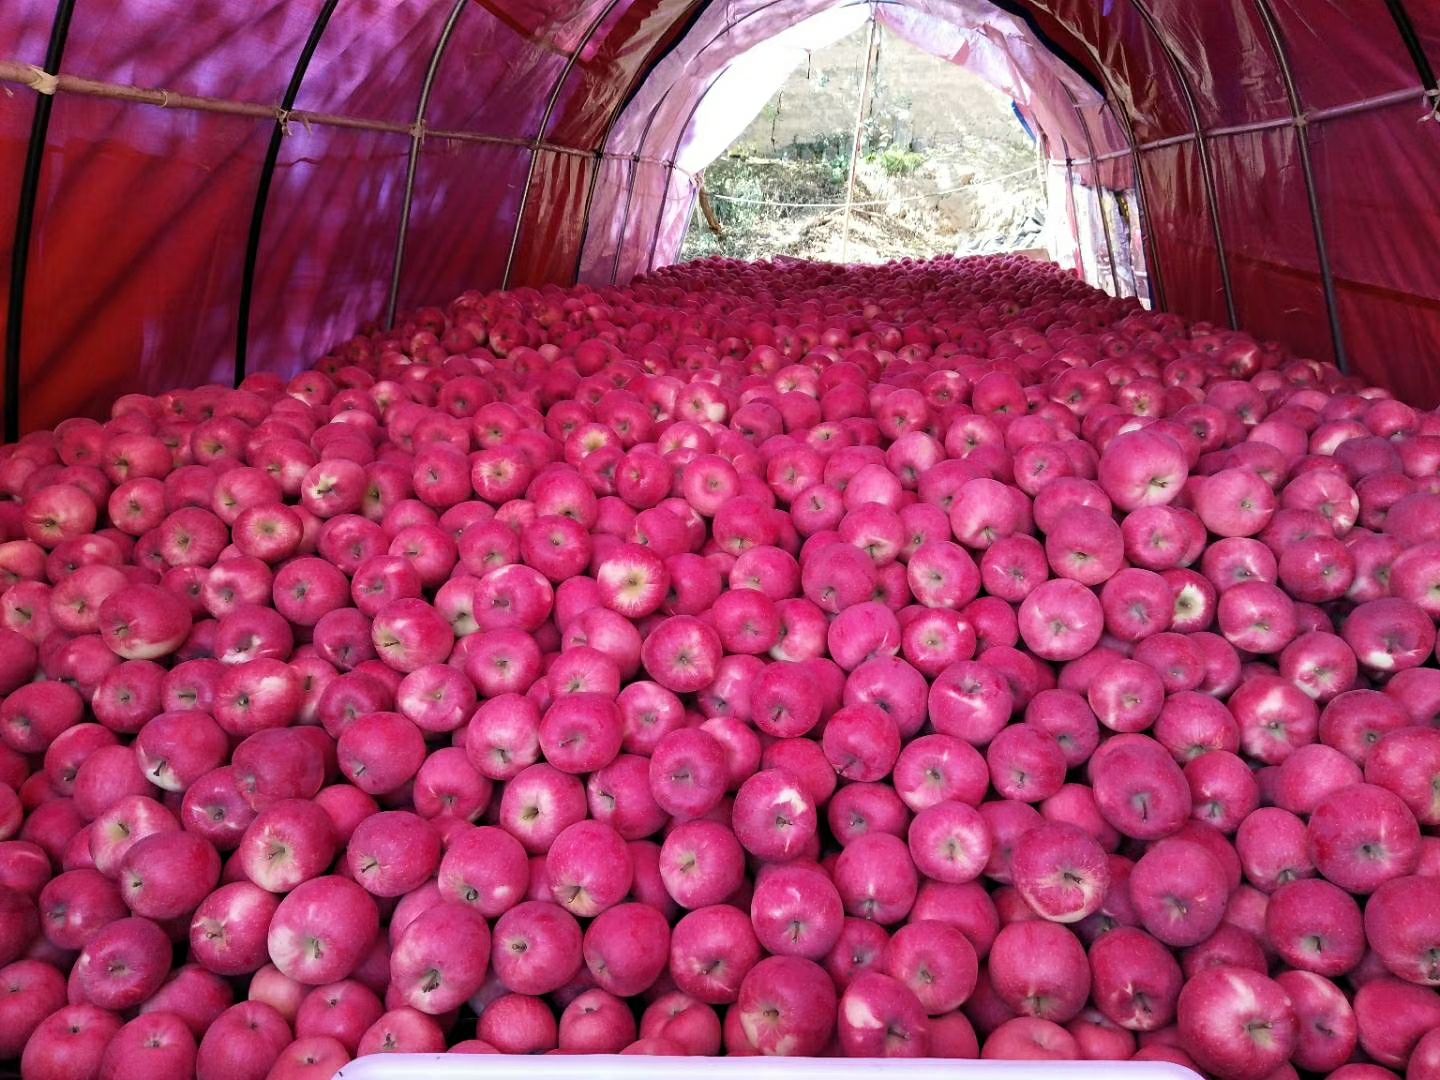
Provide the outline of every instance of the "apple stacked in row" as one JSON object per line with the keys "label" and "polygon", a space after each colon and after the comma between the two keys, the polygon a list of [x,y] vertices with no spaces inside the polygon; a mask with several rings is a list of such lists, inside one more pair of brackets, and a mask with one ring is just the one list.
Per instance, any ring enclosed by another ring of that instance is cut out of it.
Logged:
{"label": "apple stacked in row", "polygon": [[858,268],[712,261],[661,272],[626,288],[475,293],[351,341],[298,377],[121,398],[105,423],[75,419],[0,451],[0,1015],[0,1052],[33,1078],[327,1078],[356,1055],[385,1052],[845,1055],[1168,1060],[1225,1080],[1440,1078],[1440,665],[1440,420],[1282,349],[1107,297],[1049,266],[996,257]]}

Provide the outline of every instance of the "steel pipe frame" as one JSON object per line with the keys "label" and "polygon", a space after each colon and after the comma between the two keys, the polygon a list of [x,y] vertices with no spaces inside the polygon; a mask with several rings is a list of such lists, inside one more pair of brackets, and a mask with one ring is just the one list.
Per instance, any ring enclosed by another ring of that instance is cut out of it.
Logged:
{"label": "steel pipe frame", "polygon": [[[670,45],[654,63],[640,65],[628,91],[607,119],[598,144],[598,150],[603,152],[613,134],[615,127],[638,88],[643,85],[644,79],[686,35],[682,32],[671,41]],[[592,174],[588,187],[582,215],[584,230],[575,261],[574,277],[578,283],[582,268],[593,202],[600,178],[601,169],[597,167]],[[692,0],[682,21],[687,24],[702,14],[708,0]],[[619,254],[617,245],[616,257],[612,266],[611,281],[613,285]],[[636,160],[632,158],[630,185],[634,183]],[[654,117],[653,110],[642,134],[642,142]],[[627,188],[626,205],[628,210],[630,192]],[[609,155],[624,158],[630,155]]]}
{"label": "steel pipe frame", "polygon": [[[53,75],[38,67],[0,59],[0,84],[17,85],[48,96],[72,95],[108,100],[119,100],[179,112],[198,112],[278,122],[283,130],[294,124],[418,137],[422,140],[439,140],[530,149],[538,145],[540,149],[553,154],[596,160],[611,158],[648,160],[668,164],[642,155],[616,155],[541,141],[460,130],[431,128],[427,125],[294,109],[257,102],[196,96],[171,92],[162,89],[103,82],[65,74]],[[54,86],[41,89],[49,80]]]}
{"label": "steel pipe frame", "polygon": [[1404,0],[1385,0],[1387,9],[1410,55],[1422,84],[1430,95],[1432,109],[1440,111],[1440,82],[1410,17]]}
{"label": "steel pipe frame", "polygon": [[[615,285],[622,253],[624,236],[628,227],[636,179],[641,158],[637,155],[632,160],[630,172],[630,182],[626,191],[621,230],[619,232],[610,272],[610,285]],[[651,111],[641,132],[640,142],[641,146],[648,137],[650,129],[659,111],[659,107],[668,95],[668,90],[656,108]],[[584,241],[582,238],[581,249],[581,256],[583,259]],[[586,230],[588,234],[588,210],[587,212]],[[667,192],[670,173],[667,172]]]}
{"label": "steel pipe frame", "polygon": [[[39,186],[54,99],[52,95],[40,95],[35,107],[18,203],[11,262],[4,357],[4,391],[3,424],[5,442],[17,441],[20,433],[20,395],[24,308],[29,258]],[[58,0],[45,57],[47,70],[57,70],[63,60],[76,0]]]}
{"label": "steel pipe frame", "polygon": [[[722,68],[710,80],[692,104],[685,121],[679,128],[675,142],[669,155],[670,163],[664,188],[665,195],[657,214],[646,263],[646,273],[653,272],[660,233],[664,219],[664,207],[668,197],[675,167],[675,160],[679,155],[681,146],[697,111],[714,85],[727,69]],[[788,0],[769,0],[769,2],[751,10],[732,22],[726,22],[696,54],[698,56],[711,47],[732,30],[750,19]],[[872,21],[876,6],[904,6],[903,0],[852,0],[854,2],[838,5],[839,8],[866,6],[871,9]]]}
{"label": "steel pipe frame", "polygon": [[[1158,250],[1149,223],[1147,192],[1144,178],[1143,163],[1130,117],[1119,105],[1113,94],[1107,95],[1112,112],[1124,128],[1130,147],[1128,153],[1132,160],[1137,198],[1137,212],[1140,224],[1142,245],[1147,249],[1145,272],[1148,299],[1152,308],[1165,309],[1166,304]],[[1125,152],[1120,152],[1117,156],[1124,156]]]}
{"label": "steel pipe frame", "polygon": [[1313,170],[1306,124],[1302,120],[1303,108],[1279,26],[1268,0],[1253,0],[1275,54],[1293,119],[1302,174],[1304,180],[1323,292],[1336,363],[1342,373],[1349,371],[1349,365],[1339,313],[1337,294],[1326,242],[1318,193]]}
{"label": "steel pipe frame", "polygon": [[[1211,139],[1241,135],[1296,126],[1314,127],[1326,122],[1411,102],[1423,94],[1423,90],[1407,89],[1391,92],[1354,102],[1307,111],[1297,120],[1291,117],[1251,122],[1246,124],[1207,129],[1204,134]],[[1195,141],[1195,134],[1188,133],[1139,144],[1138,149],[1143,152]],[[1113,151],[1097,155],[1097,161],[1113,160],[1127,155],[1131,151]]]}
{"label": "steel pipe frame", "polygon": [[[751,10],[732,22],[726,23],[699,51],[703,52],[735,27],[753,17],[771,9],[787,0],[769,0],[771,1]],[[1048,46],[1047,37],[1026,17],[1016,12],[1007,4],[996,3],[997,8],[1013,17],[1021,18],[1035,35],[1039,42]],[[855,0],[851,3],[838,6],[869,6],[872,10],[879,7],[906,7],[904,0]],[[1056,49],[1050,48],[1051,53],[1088,84],[1095,86],[1094,81],[1079,67],[1078,63],[1062,55]],[[675,168],[674,159],[678,154],[678,148],[699,104],[691,111],[670,154],[668,164],[671,169]],[[669,95],[668,89],[648,117],[641,141],[642,145],[656,114]],[[631,201],[631,193],[627,192],[625,214],[619,235],[622,241],[629,228],[629,217]],[[655,233],[652,237],[647,267],[652,267],[658,242],[658,232],[661,221],[657,218]],[[612,264],[610,283],[615,285],[618,274],[619,252],[618,246]],[[1145,233],[1149,244],[1148,216],[1145,210],[1145,194],[1140,189],[1141,215],[1146,222]],[[614,125],[618,120],[621,111],[617,111],[607,128],[602,147],[608,143]],[[592,180],[591,191],[587,197],[586,224],[586,232],[588,236],[588,227],[589,207],[593,199],[594,189]],[[1126,115],[1123,119],[1133,147],[1134,137],[1129,118]],[[1103,96],[1113,97],[1113,92],[1106,76]],[[699,97],[702,101],[714,83],[713,78]],[[1140,173],[1137,156],[1137,190],[1143,183]],[[670,179],[668,175],[664,190],[669,191]],[[1123,116],[1123,110],[1115,108],[1117,116]],[[608,155],[614,157],[623,158],[627,155]],[[1156,269],[1156,279],[1158,285],[1159,275]],[[1158,259],[1154,259],[1155,265],[1158,266]],[[583,258],[583,240],[581,257]],[[1147,265],[1147,274],[1151,268]]]}
{"label": "steel pipe frame", "polygon": [[[253,301],[253,289],[269,196],[285,132],[285,122],[277,117],[260,173],[245,251],[240,294],[238,299],[233,381],[237,387],[247,375],[249,322]],[[309,66],[340,0],[327,0],[318,14],[295,65],[280,106],[282,113],[289,113],[298,99]]]}
{"label": "steel pipe frame", "polygon": [[1157,21],[1144,0],[1130,0],[1131,5],[1147,27],[1164,54],[1179,87],[1192,123],[1201,169],[1201,176],[1217,249],[1217,260],[1229,324],[1232,329],[1238,328],[1238,318],[1215,185],[1213,167],[1193,90],[1170,42],[1161,31]]}
{"label": "steel pipe frame", "polygon": [[[1210,166],[1206,139],[1226,135],[1240,134],[1288,124],[1297,127],[1302,151],[1302,167],[1306,167],[1307,191],[1314,197],[1313,171],[1303,164],[1308,158],[1308,144],[1302,129],[1308,124],[1383,107],[1408,99],[1412,91],[1403,91],[1307,114],[1302,111],[1285,51],[1266,0],[1255,0],[1272,38],[1288,92],[1292,97],[1292,119],[1206,131],[1200,127],[1191,89],[1168,43],[1141,0],[1130,0],[1158,41],[1169,62],[1195,121],[1195,132],[1189,135],[1142,144],[1136,142],[1130,117],[1116,102],[1112,87],[1110,95],[1115,114],[1125,127],[1131,144],[1130,153],[1135,163],[1137,192],[1140,200],[1140,214],[1145,223],[1146,242],[1151,248],[1151,260],[1147,268],[1147,276],[1154,281],[1161,308],[1165,306],[1162,271],[1149,221],[1142,156],[1143,151],[1195,140],[1198,145],[1212,218],[1217,234],[1217,253],[1226,290],[1227,306],[1233,310],[1233,293],[1229,285],[1229,274],[1213,189],[1213,173]],[[20,348],[23,331],[23,310],[30,239],[33,235],[33,223],[40,169],[43,163],[43,152],[53,101],[52,95],[41,95],[37,103],[25,169],[22,175],[21,196],[13,251],[9,301],[10,316],[6,333],[5,378],[6,400],[4,410],[5,436],[12,440],[19,435],[19,404]],[[241,304],[243,316],[237,328],[236,381],[244,376],[248,342],[248,312],[252,300],[255,265],[269,191],[284,129],[285,116],[298,98],[305,72],[338,0],[327,0],[306,44],[282,103],[261,177],[246,255],[246,269],[242,284]],[[527,201],[539,153],[542,149],[573,153],[599,161],[612,157],[632,160],[632,167],[645,158],[641,155],[613,155],[605,153],[603,147],[594,152],[562,147],[550,147],[543,142],[543,135],[564,84],[580,53],[619,0],[613,1],[592,24],[575,52],[571,53],[551,95],[536,139],[529,142],[460,132],[434,134],[440,137],[467,138],[474,141],[528,146],[532,153],[531,164],[517,219],[503,285],[508,283]],[[1430,93],[1437,89],[1433,73],[1415,35],[1402,0],[1386,0],[1387,6],[1416,62],[1425,90]],[[75,0],[60,0],[47,52],[45,70],[52,72],[59,70]],[[1312,207],[1312,222],[1316,225],[1317,251],[1323,261],[1322,272],[1328,291],[1333,291],[1333,276],[1328,267],[1328,254],[1322,254],[1324,245],[1317,204]],[[407,170],[407,193],[401,216],[408,222],[413,186],[413,170]],[[1343,346],[1338,329],[1332,321],[1332,329],[1337,345],[1337,359],[1343,363]],[[423,133],[423,122],[412,130],[412,156]],[[1094,164],[1125,152],[1096,156],[1092,147],[1089,161]],[[667,164],[667,189],[676,164],[671,159]],[[618,110],[606,129],[606,142],[619,115]],[[438,63],[433,62],[427,81],[432,82]],[[463,4],[462,0],[452,15],[451,28]],[[587,200],[587,216],[594,185],[594,177]],[[621,237],[628,226],[628,203],[627,199],[626,225],[622,227]],[[396,252],[404,247],[402,237]],[[652,262],[655,244],[652,240]],[[660,222],[657,216],[657,236]]]}
{"label": "steel pipe frame", "polygon": [[436,76],[461,15],[470,4],[470,0],[457,0],[434,47],[422,85],[417,105],[415,126],[407,159],[407,167],[400,221],[398,228],[385,320],[386,329],[393,329],[396,314],[415,185],[429,104]]}
{"label": "steel pipe frame", "polygon": [[671,149],[670,164],[667,169],[662,198],[656,214],[655,224],[646,261],[646,273],[653,272],[660,234],[664,221],[664,210],[669,198],[669,194],[676,166],[674,160],[678,156],[684,136],[688,131],[696,113],[716,81],[723,75],[724,68],[711,79],[704,92],[697,96],[690,108],[684,124],[680,126],[675,143]]}
{"label": "steel pipe frame", "polygon": [[508,289],[524,223],[525,214],[543,142],[560,95],[574,66],[600,26],[604,24],[621,0],[609,0],[603,10],[590,24],[573,51],[569,55],[552,89],[532,143],[530,161],[517,212],[515,225],[500,288]]}
{"label": "steel pipe frame", "polygon": [[[658,213],[647,259],[647,270],[653,264],[663,215],[664,200],[668,195],[674,167],[674,159],[678,152],[679,146],[700,104],[723,72],[724,68],[710,79],[692,107],[671,151],[662,198],[661,208]],[[788,0],[768,0],[768,2],[748,12],[732,22],[728,22],[697,51],[697,55],[712,46],[732,29],[752,17],[774,8]],[[611,285],[617,284],[619,265],[624,239],[629,230],[634,188],[626,194],[625,209],[611,272]],[[638,146],[643,146],[654,122],[674,88],[674,83],[661,96],[647,117]],[[611,129],[620,116],[618,111],[611,123]],[[611,131],[607,129],[606,139],[607,143]],[[585,230],[588,234],[588,213]],[[582,259],[584,243],[582,238]],[[632,169],[632,185],[634,176]]]}
{"label": "steel pipe frame", "polygon": [[1120,296],[1120,284],[1109,218],[1104,206],[1103,190],[1093,137],[1089,124],[1081,110],[1078,102],[1073,93],[1062,83],[1077,120],[1080,124],[1090,159],[1093,186],[1096,198],[1097,207],[1101,220],[1112,284],[1116,296]]}

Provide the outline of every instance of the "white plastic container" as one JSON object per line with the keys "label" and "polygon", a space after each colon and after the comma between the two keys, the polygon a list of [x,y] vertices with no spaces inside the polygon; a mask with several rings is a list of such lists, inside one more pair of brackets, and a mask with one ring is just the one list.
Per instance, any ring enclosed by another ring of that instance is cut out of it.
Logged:
{"label": "white plastic container", "polygon": [[1070,1080],[1201,1080],[1195,1072],[1167,1062],[1087,1062],[864,1059],[753,1057],[671,1058],[635,1056],[388,1055],[366,1056],[340,1069],[334,1080],[882,1080]]}

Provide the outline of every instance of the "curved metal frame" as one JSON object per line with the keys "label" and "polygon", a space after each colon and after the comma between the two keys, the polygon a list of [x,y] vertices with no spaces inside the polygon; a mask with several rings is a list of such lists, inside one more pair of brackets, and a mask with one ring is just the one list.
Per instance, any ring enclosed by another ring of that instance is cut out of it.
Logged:
{"label": "curved metal frame", "polygon": [[1104,192],[1100,175],[1099,162],[1092,133],[1088,121],[1080,109],[1078,101],[1068,87],[1062,83],[1084,137],[1091,167],[1092,177],[1098,212],[1101,220],[1112,284],[1115,296],[1120,297],[1120,284],[1109,217],[1104,205]]}
{"label": "curved metal frame", "polygon": [[1131,5],[1144,22],[1164,54],[1179,87],[1191,120],[1200,161],[1202,181],[1217,248],[1217,258],[1229,324],[1233,329],[1238,327],[1237,312],[1220,217],[1212,163],[1206,134],[1202,125],[1194,93],[1173,49],[1144,0],[1130,0]]}
{"label": "curved metal frame", "polygon": [[646,263],[646,274],[653,271],[660,234],[664,220],[664,209],[669,200],[669,195],[675,169],[675,158],[679,155],[680,146],[693,121],[695,115],[703,101],[725,70],[721,69],[710,81],[703,92],[696,97],[683,124],[679,128],[675,143],[670,150],[663,194],[658,208]]}
{"label": "curved metal frame", "polygon": [[524,223],[525,215],[542,145],[560,95],[574,66],[594,35],[622,0],[609,0],[602,11],[591,23],[569,56],[552,89],[532,143],[530,161],[516,216],[515,224],[500,287],[508,289]]}
{"label": "curved metal frame", "polygon": [[[628,228],[634,192],[634,186],[640,160],[639,153],[632,160],[630,175],[630,183],[626,191],[624,209],[622,217],[622,224],[611,265],[610,282],[612,286],[616,283],[623,246],[623,238]],[[639,140],[642,147],[649,134],[650,130],[662,104],[669,97],[668,89],[648,116]],[[583,260],[584,242],[582,238],[581,255]],[[588,209],[585,228],[588,235]]]}
{"label": "curved metal frame", "polygon": [[462,12],[470,5],[470,0],[456,0],[438,39],[423,81],[416,111],[416,118],[407,160],[407,168],[400,222],[398,226],[395,253],[385,319],[387,329],[393,328],[395,319],[412,207],[413,193],[424,135],[429,103],[437,73]]}
{"label": "curved metal frame", "polygon": [[[667,198],[674,167],[674,158],[679,145],[700,103],[709,92],[722,73],[723,69],[710,79],[693,104],[669,157],[664,191]],[[712,46],[732,29],[747,20],[788,0],[769,0],[760,6],[753,9],[732,22],[728,22],[698,50],[697,55]],[[624,238],[629,232],[631,211],[633,203],[633,188],[627,192],[624,215],[611,271],[611,285],[616,284]],[[673,84],[665,90],[647,117],[639,144],[642,149],[654,122],[674,88]],[[660,222],[658,215],[647,261],[647,269],[653,261],[655,249],[658,244]],[[611,127],[617,121],[623,108],[612,118]],[[583,228],[588,236],[588,216]],[[581,253],[583,259],[584,242],[582,238]],[[606,142],[610,133],[607,129]],[[683,40],[683,36],[676,44]]]}
{"label": "curved metal frame", "polygon": [[[20,433],[20,393],[24,309],[30,250],[41,173],[54,99],[51,94],[40,94],[37,98],[21,183],[11,261],[4,359],[4,384],[5,396],[3,414],[4,437],[7,442],[17,441]],[[46,71],[59,71],[67,42],[76,0],[59,0],[46,52]]]}
{"label": "curved metal frame", "polygon": [[1336,364],[1342,372],[1348,372],[1349,365],[1339,313],[1337,294],[1326,242],[1318,193],[1315,180],[1303,107],[1278,24],[1268,0],[1254,0],[1256,9],[1264,24],[1284,85],[1293,121],[1302,174],[1304,180],[1323,292]]}
{"label": "curved metal frame", "polygon": [[[608,156],[605,152],[617,123],[650,73],[671,53],[676,45],[684,39],[708,5],[708,0],[692,0],[682,19],[683,27],[656,56],[646,58],[633,76],[629,87],[609,116],[595,150],[602,161]],[[583,231],[575,262],[574,277],[578,283],[582,268],[593,202],[602,170],[597,166],[591,177],[582,213]]]}
{"label": "curved metal frame", "polygon": [[1440,82],[1426,52],[1403,0],[1385,0],[1387,9],[1415,66],[1421,82],[1428,92],[1434,94],[1433,103],[1435,108],[1440,109]]}
{"label": "curved metal frame", "polygon": [[[276,119],[260,174],[247,239],[241,285],[237,306],[237,323],[233,381],[237,387],[247,374],[249,322],[253,301],[253,289],[269,196],[285,133],[285,122]],[[280,105],[282,112],[292,110],[297,100],[310,64],[340,0],[327,0],[319,12],[298,58]]]}
{"label": "curved metal frame", "polygon": [[[1053,56],[1107,99],[1113,99],[1113,90],[1103,69],[1100,64],[1102,82],[1098,83],[1069,52],[1058,47],[1046,33],[1034,22],[1033,14],[1008,0],[990,0],[998,9],[1022,21],[1036,38]],[[708,48],[735,27],[749,19],[785,2],[785,0],[772,0],[748,11],[732,22],[727,22],[701,49]],[[1138,151],[1135,151],[1137,182],[1141,205],[1141,215],[1145,222],[1145,242],[1151,243]],[[629,103],[628,99],[615,111],[607,127],[599,149],[603,153],[610,140],[615,125]],[[884,6],[906,6],[902,0],[854,0],[854,6],[864,5],[873,8]],[[1152,245],[1152,260],[1147,266],[1147,275],[1153,272],[1158,289],[1163,299],[1163,289],[1159,289],[1158,250]],[[595,182],[593,178],[591,188],[587,196],[583,236],[588,239],[590,209],[593,202]],[[627,192],[624,218],[619,235],[622,239],[629,232],[630,196]],[[668,89],[647,118],[645,130],[647,134],[656,114],[669,94]],[[618,247],[613,260],[610,281],[613,286],[618,275],[619,253]],[[1132,151],[1136,144],[1129,118],[1124,116],[1123,122],[1130,139]],[[642,84],[656,66],[652,63],[637,81],[637,86]],[[652,238],[649,262],[653,263],[654,253],[658,240],[658,234]],[[702,100],[714,83],[713,78],[699,96]],[[581,252],[577,259],[577,272],[583,257],[584,239],[582,239]],[[681,139],[694,114],[694,107],[682,130]],[[671,152],[672,167],[678,149]],[[674,44],[679,45],[686,35],[682,35]],[[1123,115],[1123,111],[1115,107],[1116,115]],[[667,178],[666,192],[670,188]]]}
{"label": "curved metal frame", "polygon": [[1147,298],[1152,308],[1165,309],[1166,304],[1158,253],[1150,227],[1143,161],[1130,117],[1110,95],[1110,108],[1125,130],[1130,148],[1129,153],[1134,171],[1142,245],[1147,249],[1145,271]]}
{"label": "curved metal frame", "polygon": [[[45,147],[54,101],[43,93],[37,100],[20,192],[9,294],[9,318],[5,338],[5,437],[17,438],[20,425],[20,368],[27,272]],[[1337,361],[1344,368],[1347,362],[1306,128],[1313,118],[1305,113],[1283,38],[1268,0],[1254,0],[1269,37],[1290,103],[1291,118],[1274,124],[1295,126]],[[1199,154],[1208,210],[1211,216],[1227,310],[1234,326],[1236,313],[1208,139],[1218,133],[1203,130],[1193,90],[1172,47],[1144,0],[1129,0],[1165,54],[1190,115]],[[235,362],[236,382],[245,376],[248,353],[248,325],[265,214],[284,133],[283,121],[276,121],[260,176],[248,239],[238,310]],[[544,137],[569,77],[582,52],[620,1],[612,0],[588,28],[554,83],[535,140],[514,142],[531,150],[530,164],[517,215],[501,287],[509,285]],[[468,0],[457,0],[426,76],[411,147],[389,307],[392,320],[397,300],[427,102],[450,34]],[[1110,106],[1129,136],[1149,260],[1146,273],[1163,308],[1165,304],[1159,249],[1150,230],[1142,148],[1136,141],[1132,118],[1115,95],[1110,75],[1100,64]],[[281,105],[282,115],[298,100],[306,73],[339,0],[325,0],[299,58]],[[1437,79],[1401,0],[1385,1],[1426,88],[1436,90]],[[59,71],[74,9],[74,0],[58,0],[45,65],[48,71]],[[600,148],[586,155],[601,160],[623,107],[610,116]],[[1099,171],[1092,134],[1082,115],[1092,166]],[[598,167],[584,205],[585,228],[598,176]],[[657,217],[650,259],[653,263],[664,208]],[[1115,254],[1107,218],[1106,237],[1112,268]],[[672,154],[667,164],[667,196],[675,167]],[[621,236],[630,229],[628,201]],[[724,27],[724,34],[761,8]],[[619,155],[639,161],[639,155]],[[693,121],[694,107],[684,129]]]}

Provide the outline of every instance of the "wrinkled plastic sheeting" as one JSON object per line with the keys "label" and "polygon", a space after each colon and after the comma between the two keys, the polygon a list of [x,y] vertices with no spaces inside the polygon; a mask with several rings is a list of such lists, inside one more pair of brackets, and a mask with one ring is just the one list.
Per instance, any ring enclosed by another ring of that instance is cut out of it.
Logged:
{"label": "wrinkled plastic sheeting", "polygon": [[[1324,360],[1336,359],[1326,317],[1323,287],[1295,129],[1288,126],[1224,136],[1211,141],[1210,150],[1214,168],[1216,197],[1239,324],[1260,338],[1284,341],[1302,356]],[[1266,228],[1253,227],[1256,219],[1266,222]]]}
{"label": "wrinkled plastic sheeting", "polygon": [[1104,74],[1106,89],[1130,119],[1136,141],[1141,144],[1193,132],[1193,123],[1185,104],[1185,93],[1162,40],[1150,30],[1134,0],[1032,0],[1027,6],[1035,10],[1036,23],[1053,38],[1083,43],[1090,68]]}
{"label": "wrinkled plastic sheeting", "polygon": [[402,206],[410,139],[400,134],[317,127],[293,132],[283,143],[275,174],[259,257],[252,314],[252,369],[294,375],[362,325],[380,318],[387,304]]}
{"label": "wrinkled plastic sheeting", "polygon": [[1136,223],[1132,217],[1121,217],[1117,190],[1130,206],[1136,201],[1136,193],[1123,187],[1096,186],[1083,182],[1078,168],[1051,160],[1045,176],[1047,205],[1046,232],[1047,249],[1052,261],[1096,287],[1120,297],[1139,297],[1147,306],[1151,301],[1146,280],[1143,250]]}
{"label": "wrinkled plastic sheeting", "polygon": [[697,0],[619,0],[579,54],[557,98],[557,105],[544,136],[549,142],[592,150],[603,145],[612,120],[648,63],[674,32],[678,32]]}
{"label": "wrinkled plastic sheeting", "polygon": [[115,101],[64,97],[55,103],[50,126],[50,148],[41,176],[36,215],[40,225],[27,280],[21,376],[22,420],[27,428],[45,426],[131,391],[155,392],[177,386],[229,381],[233,365],[235,304],[255,182],[269,134],[246,119],[136,108]]}
{"label": "wrinkled plastic sheeting", "polygon": [[[808,50],[821,47],[864,25],[870,6],[809,0],[750,0],[746,3],[712,3],[681,42],[663,58],[615,124],[605,149],[616,156],[634,155],[677,164],[680,178],[663,179],[658,186],[684,205],[676,208],[651,206],[656,190],[628,191],[602,183],[597,189],[580,266],[580,279],[591,283],[627,281],[633,274],[673,261],[683,239],[694,184],[686,177],[711,163],[751,120]],[[1103,100],[1096,90],[1050,54],[1024,22],[983,0],[912,0],[910,4],[876,6],[881,25],[918,47],[969,68],[1013,97],[1046,129],[1084,146],[1093,141],[1098,155],[1124,146],[1114,125],[1100,122]],[[636,170],[636,181],[643,181],[646,170]]]}
{"label": "wrinkled plastic sheeting", "polygon": [[1150,239],[1162,270],[1167,306],[1184,313],[1192,319],[1223,326],[1228,322],[1219,257],[1206,197],[1197,143],[1189,141],[1148,150],[1141,156],[1143,179],[1147,196]]}
{"label": "wrinkled plastic sheeting", "polygon": [[[1161,47],[1169,51],[1191,91],[1202,129],[1261,122],[1291,115],[1284,85],[1256,0],[1144,0],[1154,17]],[[1221,54],[1236,64],[1215,65],[1213,58]]]}
{"label": "wrinkled plastic sheeting", "polygon": [[[27,280],[21,369],[22,425],[28,430],[99,409],[120,395],[232,379],[236,310],[255,187],[271,128],[247,118],[158,108],[62,94],[54,101],[35,214],[35,236]],[[220,0],[152,0],[127,11],[129,33],[118,34],[105,18],[86,18],[83,5],[72,21],[64,58],[64,71],[96,80],[167,88],[180,93],[257,100],[278,100],[315,17],[317,1],[236,6]],[[157,49],[153,45],[178,24],[188,28],[185,49]],[[257,40],[268,42],[265,57],[257,53]]]}
{"label": "wrinkled plastic sheeting", "polygon": [[[1095,226],[1109,220],[1118,260],[1124,242],[1114,194],[1123,193],[1131,224],[1144,192],[1149,250],[1127,229],[1131,250],[1154,255],[1167,306],[1193,319],[1226,322],[1218,230],[1241,324],[1314,357],[1332,355],[1315,234],[1291,111],[1342,110],[1305,127],[1341,329],[1355,372],[1422,406],[1440,402],[1440,212],[1431,187],[1440,170],[1440,123],[1423,124],[1420,79],[1384,0],[1265,0],[1277,33],[1272,37],[1258,0],[1019,0],[1002,9],[982,0],[893,0],[873,7],[886,30],[967,66],[1015,97],[1048,138],[1050,154],[1076,160],[1068,180],[1047,169],[1056,227],[1069,231],[1056,252],[1093,280],[1105,252]],[[776,35],[815,17],[857,27],[872,7],[838,0],[342,0],[319,41],[296,107],[403,126],[415,123],[428,67],[439,56],[427,126],[494,138],[492,143],[429,137],[420,144],[399,298],[402,308],[447,301],[462,290],[516,282],[571,282],[578,258],[587,282],[623,281],[673,257],[694,200],[693,170],[774,90],[797,54]],[[24,427],[44,427],[67,415],[101,412],[118,393],[229,379],[248,233],[272,121],[61,94],[54,98],[49,137],[39,167],[21,358]],[[295,371],[387,310],[405,201],[411,136],[295,123],[283,140],[260,241],[250,324],[250,370]],[[91,79],[269,105],[279,102],[324,0],[80,0],[61,69]],[[0,100],[0,230],[12,239],[38,94],[21,88]],[[0,0],[0,57],[43,66],[58,0]],[[1405,5],[1430,63],[1440,62],[1440,2]],[[1047,48],[1096,77],[1111,101],[1105,109],[1093,87]],[[1197,123],[1208,132],[1209,184],[1193,137]],[[0,252],[0,295],[7,295],[11,260]],[[537,139],[577,151],[534,150]]]}
{"label": "wrinkled plastic sheeting", "polygon": [[1440,174],[1440,131],[1434,123],[1417,124],[1415,104],[1407,101],[1379,111],[1337,119],[1312,129],[1314,164],[1338,298],[1342,329],[1355,372],[1369,383],[1391,387],[1402,400],[1428,407],[1440,402],[1440,260],[1435,259],[1436,237],[1440,235],[1440,206],[1433,197],[1433,178]]}
{"label": "wrinkled plastic sheeting", "polygon": [[445,302],[476,286],[500,281],[503,275],[530,160],[530,151],[525,147],[427,139],[421,154],[411,207],[406,254],[400,285],[399,310],[411,310],[427,304]]}
{"label": "wrinkled plastic sheeting", "polygon": [[593,160],[573,154],[542,151],[537,156],[531,180],[531,190],[525,216],[521,221],[510,283],[512,287],[533,286],[570,279],[574,274],[574,251],[579,249],[583,232],[584,207],[588,194]]}
{"label": "wrinkled plastic sheeting", "polygon": [[[1310,0],[1268,0],[1285,45],[1301,102],[1305,108],[1318,109],[1343,105],[1415,86],[1418,76],[1383,0],[1347,0],[1342,4],[1317,4]],[[1428,19],[1437,32],[1428,49],[1431,57],[1440,60],[1440,5],[1431,2],[1408,4],[1409,12],[1424,37],[1424,24]],[[1336,44],[1343,40],[1343,63],[1335,63]],[[1355,25],[1366,27],[1367,33],[1354,33]]]}

